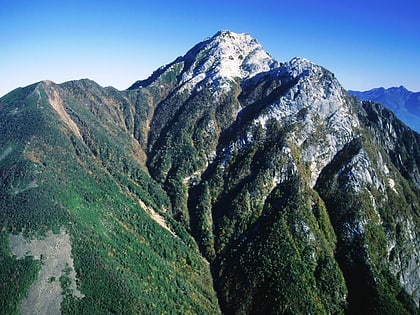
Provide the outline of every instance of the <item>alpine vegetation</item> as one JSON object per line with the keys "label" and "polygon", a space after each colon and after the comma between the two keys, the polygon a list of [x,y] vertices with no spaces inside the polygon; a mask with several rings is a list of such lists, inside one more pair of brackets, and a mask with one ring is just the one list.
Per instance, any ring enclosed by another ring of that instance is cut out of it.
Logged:
{"label": "alpine vegetation", "polygon": [[[59,84],[47,81],[16,89],[0,99],[0,250],[1,304],[5,314],[30,314],[27,301],[58,314],[414,314],[419,311],[420,287],[420,135],[399,121],[389,110],[371,101],[361,101],[345,91],[332,73],[307,59],[297,57],[285,63],[274,60],[252,36],[222,31],[195,46],[183,56],[156,70],[148,79],[138,81],[125,91],[102,87],[87,79]],[[35,292],[49,287],[55,289],[55,299]],[[50,267],[53,258],[60,262],[59,268]]]}

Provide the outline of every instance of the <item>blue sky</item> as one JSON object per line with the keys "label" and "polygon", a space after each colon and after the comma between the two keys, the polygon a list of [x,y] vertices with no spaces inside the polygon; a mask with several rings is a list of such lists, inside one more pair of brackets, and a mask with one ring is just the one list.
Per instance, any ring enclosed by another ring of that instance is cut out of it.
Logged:
{"label": "blue sky", "polygon": [[113,86],[119,89],[125,89],[138,79],[144,79],[160,66],[170,62],[187,51],[195,44],[221,30],[227,29],[240,33],[246,32],[255,37],[274,58],[280,61],[287,61],[296,56],[306,57],[332,71],[346,89],[364,90],[380,86],[386,87],[403,85],[412,90],[420,92],[420,0],[381,1],[373,0],[327,0],[273,1],[255,0],[229,1],[225,0],[199,1],[141,1],[119,0],[110,1],[5,0],[0,1],[0,96],[15,88],[46,79],[59,83],[74,79],[89,78],[104,86]]}

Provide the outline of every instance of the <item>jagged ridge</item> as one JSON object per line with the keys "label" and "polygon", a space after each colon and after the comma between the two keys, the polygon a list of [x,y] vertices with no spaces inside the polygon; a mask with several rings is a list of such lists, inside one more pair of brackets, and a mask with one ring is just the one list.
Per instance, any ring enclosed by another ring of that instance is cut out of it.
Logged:
{"label": "jagged ridge", "polygon": [[[130,268],[138,271],[123,270],[121,275],[113,275],[116,282],[132,279],[130,287],[116,290],[114,301],[125,294],[141,297],[128,312],[153,310],[150,294],[137,281],[142,281],[142,268],[148,268],[156,275],[153,265],[176,266],[187,259],[187,275],[178,269],[163,268],[166,277],[177,281],[175,293],[157,280],[152,281],[155,290],[173,299],[165,302],[172,307],[184,307],[196,312],[215,313],[214,292],[196,278],[206,273],[189,235],[193,236],[203,256],[209,260],[222,313],[415,313],[418,309],[419,293],[419,247],[418,236],[419,212],[419,135],[407,128],[381,106],[367,102],[363,103],[348,95],[329,71],[303,58],[280,63],[271,58],[252,36],[223,31],[197,45],[184,56],[159,69],[149,79],[136,82],[126,91],[102,88],[90,81],[74,81],[57,86],[45,82],[37,87],[42,103],[35,101],[27,113],[43,113],[40,107],[51,108],[58,126],[50,125],[65,141],[73,167],[98,174],[82,187],[99,186],[86,200],[83,212],[72,201],[83,196],[83,190],[70,188],[75,180],[67,170],[61,175],[68,183],[67,188],[74,193],[53,202],[67,210],[67,215],[56,217],[56,225],[69,225],[68,220],[77,221],[77,228],[71,232],[79,248],[75,253],[75,264],[86,298],[79,301],[65,298],[67,307],[86,307],[85,301],[99,298],[89,288],[89,274],[80,263],[89,262],[79,237],[88,234],[89,219],[80,213],[91,213],[90,207],[100,198],[108,199],[110,191],[131,201],[128,212],[113,204],[93,222],[98,228],[90,237],[121,253],[125,251],[109,245],[107,235],[111,230],[123,249],[128,244],[145,244],[141,251],[160,251],[155,261],[141,260],[138,264],[128,258]],[[2,119],[7,121],[0,159],[3,175],[11,163],[12,137],[16,136],[13,125],[22,126],[19,104],[29,96],[18,91],[1,99]],[[42,145],[26,145],[26,156],[43,163],[52,146],[49,139]],[[158,226],[143,233],[138,222],[150,223],[152,213],[159,214],[173,234]],[[16,226],[38,229],[46,216],[34,213],[40,224],[13,221]],[[124,266],[124,259],[102,258],[97,258],[105,265]],[[12,205],[17,202],[9,192],[12,182],[6,181],[2,193]],[[190,303],[182,298],[184,290],[195,293]],[[159,233],[163,233],[168,248],[156,243]],[[40,129],[45,130],[46,121],[40,119]],[[36,139],[44,139],[48,133],[36,135]],[[116,222],[118,228],[109,228],[109,222]],[[46,177],[54,186],[58,179]],[[10,230],[9,218],[2,224]],[[30,131],[22,143],[34,136]],[[61,165],[53,159],[46,164]],[[36,177],[30,174],[28,184]]]}

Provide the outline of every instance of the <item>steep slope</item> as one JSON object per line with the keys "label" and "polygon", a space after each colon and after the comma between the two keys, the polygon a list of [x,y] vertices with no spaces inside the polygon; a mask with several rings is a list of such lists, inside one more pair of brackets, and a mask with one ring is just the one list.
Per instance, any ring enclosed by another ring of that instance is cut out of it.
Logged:
{"label": "steep slope", "polygon": [[[19,260],[11,254],[10,232],[21,232],[36,239],[49,230],[66,231],[70,236],[78,294],[70,273],[62,275],[65,298],[61,305],[64,313],[219,313],[232,314],[334,313],[411,314],[418,312],[420,293],[419,198],[420,136],[404,125],[390,112],[378,104],[361,101],[347,94],[331,72],[303,58],[295,58],[285,63],[276,62],[251,35],[222,31],[192,48],[186,55],[159,69],[148,80],[136,81],[126,92],[101,87],[89,80],[73,81],[59,85],[43,82],[11,93],[0,100],[1,133],[0,150],[2,249],[0,256],[8,267],[1,274],[5,284],[14,288],[0,298],[14,311],[42,267],[38,260],[28,257]],[[15,279],[9,280],[6,273],[23,270]]]}
{"label": "steep slope", "polygon": [[[137,92],[119,92],[113,89],[103,89],[92,81],[84,80],[57,85],[50,82],[44,82],[12,92],[1,99],[1,151],[0,172],[2,180],[1,190],[2,266],[8,266],[1,269],[3,311],[8,314],[16,314],[20,301],[39,270],[43,276],[48,265],[28,257],[19,260],[9,254],[24,245],[19,243],[8,249],[8,232],[23,232],[26,239],[41,242],[45,232],[62,230],[70,239],[79,294],[65,283],[71,283],[67,270],[56,270],[45,276],[51,283],[58,282],[64,298],[61,304],[50,309],[73,314],[104,314],[108,313],[127,314],[183,310],[187,313],[219,313],[208,265],[200,256],[193,240],[180,225],[168,218],[163,219],[170,204],[164,191],[150,178],[145,167],[145,153],[134,135],[142,136],[142,113],[134,108],[144,106]],[[49,262],[49,253],[41,250],[41,261]],[[31,249],[32,255],[39,258],[40,249]],[[37,302],[41,305],[48,303],[46,299]],[[37,295],[43,298],[41,286]],[[39,286],[36,280],[30,287]]]}
{"label": "steep slope", "polygon": [[[132,88],[154,86],[171,77],[174,90],[157,106],[151,125],[148,166],[153,177],[160,182],[171,198],[173,216],[194,234],[203,253],[211,262],[222,308],[225,313],[281,312],[306,313],[341,312],[346,309],[356,313],[363,308],[375,313],[393,310],[412,312],[418,303],[418,272],[414,267],[419,261],[418,224],[418,136],[391,116],[389,120],[398,139],[391,145],[381,125],[375,125],[377,118],[371,114],[375,107],[371,103],[362,104],[347,94],[330,72],[300,57],[282,65],[270,60],[264,68],[259,61],[253,68],[260,69],[259,73],[249,75],[240,71],[244,65],[233,60],[253,60],[243,54],[244,44],[226,54],[215,52],[213,46],[223,51],[225,46],[247,43],[248,35],[220,32],[147,80],[137,83]],[[334,203],[330,201],[331,184],[344,168],[348,172],[347,185],[339,188],[344,197]],[[408,256],[404,262],[388,252],[396,243],[405,244]],[[358,231],[361,237],[349,242],[347,238],[355,225],[364,225],[367,221],[370,229]],[[399,161],[394,157],[400,150],[412,153]],[[363,248],[370,248],[376,260],[367,255],[359,257]],[[340,166],[328,177],[326,172],[337,162]],[[231,65],[228,73],[219,70],[219,64]],[[346,212],[346,221],[337,220],[341,211]],[[203,57],[209,50],[213,49],[207,60]],[[381,109],[383,116],[390,116],[389,112]],[[355,205],[348,208],[349,198]],[[408,137],[404,143],[403,129]],[[196,64],[212,65],[199,68]],[[411,223],[404,227],[403,220]]]}
{"label": "steep slope", "polygon": [[366,91],[356,91],[350,90],[349,93],[356,96],[362,100],[366,101],[370,100],[379,103],[383,105],[392,111],[405,123],[416,131],[420,133],[420,92],[414,92],[408,91],[405,87],[401,86],[399,87],[392,87],[387,89],[383,88],[377,88]]}

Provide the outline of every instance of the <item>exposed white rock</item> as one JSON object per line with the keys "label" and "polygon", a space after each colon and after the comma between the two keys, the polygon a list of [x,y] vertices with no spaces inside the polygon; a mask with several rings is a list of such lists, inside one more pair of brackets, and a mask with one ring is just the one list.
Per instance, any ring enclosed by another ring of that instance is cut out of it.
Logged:
{"label": "exposed white rock", "polygon": [[395,182],[392,178],[388,178],[388,184],[391,189],[398,195],[398,191],[395,189]]}
{"label": "exposed white rock", "polygon": [[404,240],[399,246],[396,246],[395,236],[389,235],[388,238],[388,258],[391,272],[396,276],[402,286],[412,297],[418,308],[420,304],[420,245],[418,241],[419,237],[415,224],[411,218],[399,215],[396,217],[396,221],[400,228],[400,236],[398,236]]}
{"label": "exposed white rock", "polygon": [[[267,122],[274,118],[282,125],[295,124],[295,130],[290,136],[290,142],[295,144],[301,148],[303,161],[310,163],[311,177],[311,185],[314,186],[321,171],[344,146],[355,137],[355,131],[359,124],[357,117],[351,111],[351,107],[347,103],[346,95],[338,81],[328,71],[304,58],[294,58],[283,67],[273,70],[286,82],[297,81],[286,94],[278,99],[255,119],[254,123],[265,127]],[[284,74],[288,73],[289,78]]]}
{"label": "exposed white rock", "polygon": [[[221,32],[212,38],[198,45],[184,57],[184,67],[180,82],[181,92],[206,89],[212,93],[211,104],[219,104],[231,89],[240,85],[242,89],[237,108],[233,108],[232,121],[236,121],[234,125],[237,138],[207,155],[207,162],[221,161],[217,166],[223,169],[235,153],[255,144],[257,140],[255,130],[264,130],[267,137],[270,123],[275,119],[280,127],[287,127],[287,137],[277,161],[268,161],[269,167],[263,172],[266,179],[261,193],[263,201],[278,185],[295,176],[298,171],[295,159],[300,158],[305,162],[310,178],[309,184],[313,187],[322,171],[345,146],[358,137],[361,126],[356,110],[348,96],[332,73],[304,58],[295,58],[281,66],[265,52],[257,41],[247,34],[237,34],[230,32]],[[371,157],[363,148],[344,166],[339,170],[338,176],[345,179],[345,187],[352,193],[357,193],[369,186],[375,187],[386,198],[386,189],[387,185],[397,194],[398,181],[396,177],[392,178],[393,168],[386,164],[379,151],[376,157]],[[384,224],[379,214],[382,201],[369,194],[374,216],[367,216],[361,212],[359,217],[343,224],[344,236],[351,240],[364,234],[368,224]],[[396,258],[393,262],[394,273],[408,292],[418,299],[419,289],[411,279],[419,280],[419,275],[415,268],[419,255],[417,251],[413,258],[405,259]],[[387,148],[392,148],[396,139],[397,132],[389,121],[384,120],[379,123],[392,140]],[[282,91],[279,95],[260,107],[261,97],[267,97],[278,88]],[[203,170],[198,170],[184,179],[185,183],[199,178]],[[300,228],[312,242],[314,237],[309,228],[304,223]],[[389,258],[396,245],[395,237],[388,245]],[[408,244],[414,244],[417,235],[407,234]],[[209,124],[205,131],[210,134],[214,131],[214,125]],[[366,244],[366,255],[370,256]]]}
{"label": "exposed white rock", "polygon": [[199,51],[192,64],[183,74],[180,84],[184,84],[183,89],[191,90],[195,88],[200,89],[204,87],[197,84],[201,83],[207,87],[211,86],[221,88],[224,90],[230,90],[230,81],[236,78],[244,79],[252,77],[261,72],[267,71],[279,65],[263,48],[257,41],[257,40],[248,34],[238,34],[228,31],[221,31],[212,38],[199,44]]}
{"label": "exposed white rock", "polygon": [[369,157],[365,150],[361,149],[351,160],[350,162],[339,170],[339,175],[344,178],[346,178],[346,187],[350,190],[354,192],[359,192],[363,188],[364,188],[368,185],[373,185],[378,191],[385,192],[385,185],[376,172],[370,161]]}

